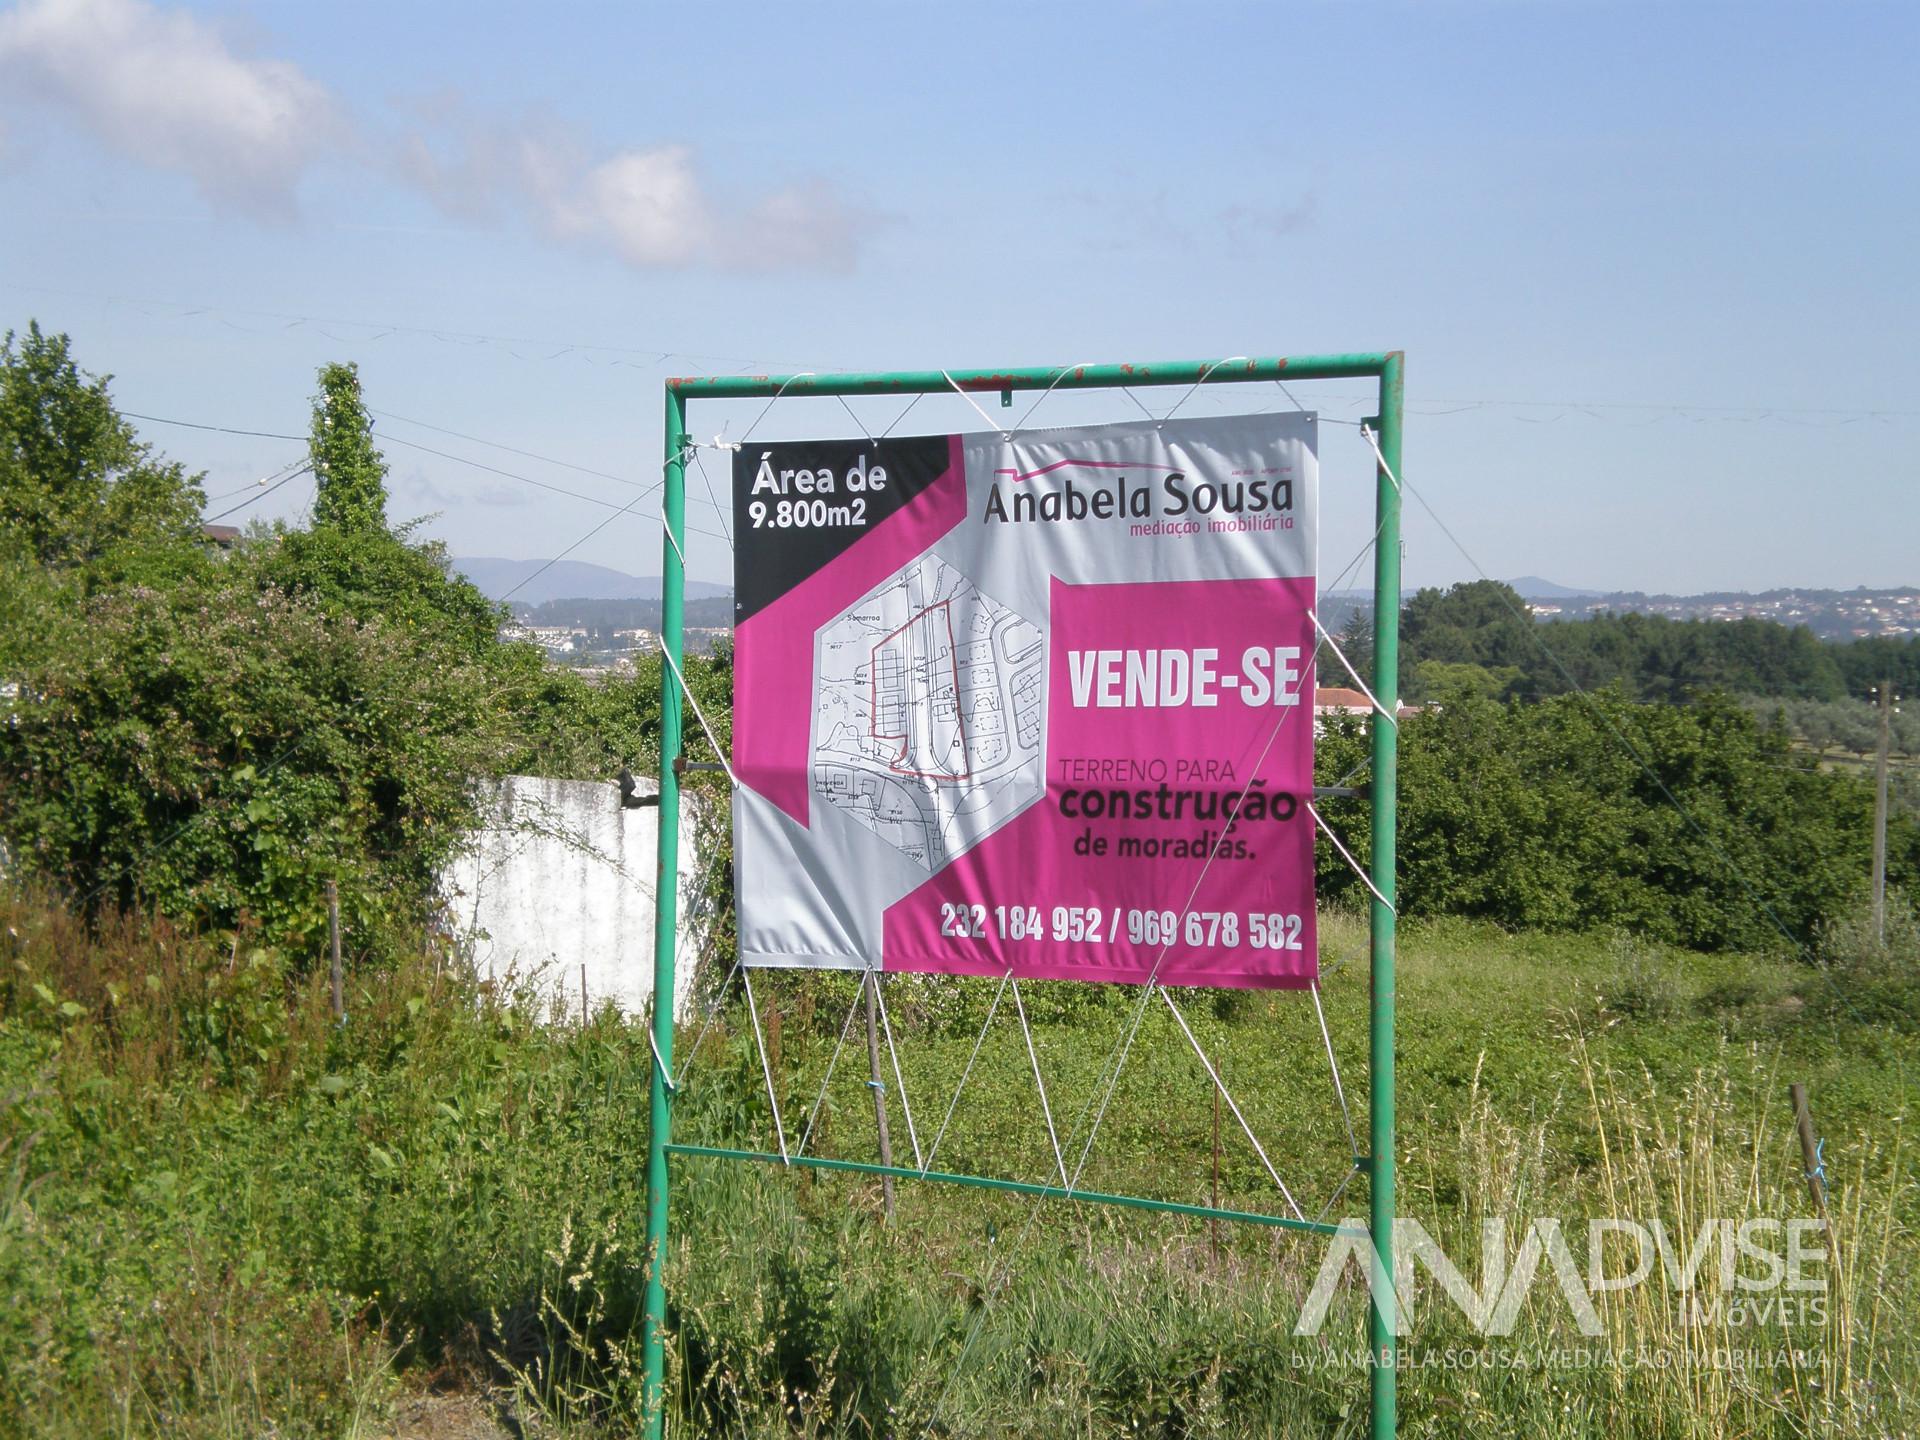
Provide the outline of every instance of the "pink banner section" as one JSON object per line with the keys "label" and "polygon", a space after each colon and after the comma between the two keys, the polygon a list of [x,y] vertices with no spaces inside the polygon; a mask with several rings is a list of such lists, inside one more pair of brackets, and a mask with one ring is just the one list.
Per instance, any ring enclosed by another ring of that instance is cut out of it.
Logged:
{"label": "pink banner section", "polygon": [[742,782],[803,825],[809,824],[810,739],[814,693],[814,643],[817,630],[873,587],[921,554],[966,518],[966,488],[960,437],[951,438],[948,471],[902,509],[878,524],[836,560],[739,625],[736,632],[735,769]]}
{"label": "pink banner section", "polygon": [[1045,795],[886,911],[882,952],[887,970],[1111,981],[1268,988],[1305,987],[1317,978],[1311,815],[1313,698],[1312,578],[1051,587]]}

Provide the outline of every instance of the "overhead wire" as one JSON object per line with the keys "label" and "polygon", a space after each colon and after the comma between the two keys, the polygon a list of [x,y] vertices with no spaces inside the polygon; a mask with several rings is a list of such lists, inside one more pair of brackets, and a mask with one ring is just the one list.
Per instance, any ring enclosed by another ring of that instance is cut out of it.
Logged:
{"label": "overhead wire", "polygon": [[256,438],[263,438],[301,442],[309,441],[307,435],[242,428],[188,421],[127,410],[118,410],[122,417],[190,429]]}
{"label": "overhead wire", "polygon": [[253,495],[226,509],[204,518],[203,523],[211,524],[236,513],[254,504],[279,490],[296,479],[312,471],[312,464],[302,464],[275,483]]}
{"label": "overhead wire", "polygon": [[[378,445],[394,444],[530,486],[603,507],[622,514],[631,512],[634,504],[648,498],[660,487],[527,451],[450,431],[444,432],[555,465],[607,478],[639,489],[641,494],[624,506],[604,498],[568,488],[383,431],[376,436]],[[121,411],[124,416],[148,422],[210,432],[260,438],[306,441],[308,436],[196,422],[139,412]],[[731,542],[730,534],[688,522],[685,527],[694,533]],[[641,518],[658,518],[658,511],[639,511]],[[405,423],[421,424],[430,429],[442,428],[411,420]],[[717,497],[709,502],[719,509]]]}
{"label": "overhead wire", "polygon": [[[381,332],[358,341],[365,344],[395,334],[419,336],[446,343],[470,345],[520,345],[556,348],[551,355],[516,358],[556,360],[571,354],[585,355],[596,353],[651,358],[646,366],[633,366],[625,360],[612,363],[641,369],[656,368],[672,360],[708,361],[753,367],[774,368],[766,360],[693,351],[678,347],[630,346],[497,334],[379,320],[348,319],[299,313],[107,295],[51,287],[11,284],[6,287],[25,293],[52,295],[144,310],[168,309],[180,312],[171,319],[189,319],[204,315],[219,319],[230,315],[285,322],[279,332],[246,332],[259,334],[280,333],[307,326],[333,325]],[[357,343],[345,337],[328,335],[338,343]]]}
{"label": "overhead wire", "polygon": [[250,480],[235,490],[225,490],[217,495],[207,495],[206,505],[218,505],[222,501],[269,485],[293,468],[297,468],[308,463],[304,456],[296,461],[290,461],[276,470],[272,470],[257,480]]}
{"label": "overhead wire", "polygon": [[544,562],[537,568],[501,595],[495,598],[496,603],[504,603],[600,533],[616,520],[631,512],[643,497],[637,494],[633,500],[602,520],[572,543]]}
{"label": "overhead wire", "polygon": [[368,413],[466,441],[592,476],[635,487],[648,488],[645,483],[632,478],[523,449],[456,430],[369,406]]}

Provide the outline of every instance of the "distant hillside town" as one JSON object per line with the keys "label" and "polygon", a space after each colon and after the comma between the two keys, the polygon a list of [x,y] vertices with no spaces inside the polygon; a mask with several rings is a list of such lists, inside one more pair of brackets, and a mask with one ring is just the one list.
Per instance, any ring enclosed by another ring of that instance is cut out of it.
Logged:
{"label": "distant hillside town", "polygon": [[1880,590],[1777,589],[1759,593],[1723,592],[1683,596],[1623,592],[1527,597],[1536,617],[1545,620],[1584,619],[1603,612],[1654,614],[1677,620],[1729,621],[1754,618],[1810,628],[1821,639],[1898,638],[1920,634],[1920,585]]}
{"label": "distant hillside town", "polygon": [[[1759,619],[1806,628],[1823,640],[1843,641],[1875,637],[1902,639],[1920,635],[1920,585],[1846,590],[1786,588],[1758,592],[1715,592],[1691,595],[1582,591],[1531,576],[1510,582],[1542,623],[1583,620],[1602,614],[1642,613],[1677,620],[1724,621]],[[629,672],[635,656],[658,651],[661,620],[660,581],[583,564],[556,579],[562,586],[572,581],[598,593],[572,597],[513,593],[510,600],[511,617],[500,637],[538,643],[552,662],[591,674]],[[732,592],[716,582],[689,582],[685,613],[685,641],[688,654],[711,655],[731,639],[733,614]],[[489,594],[503,595],[539,568],[536,561],[457,560],[455,564]],[[1370,607],[1370,595],[1337,591],[1322,598],[1322,616],[1335,630]]]}

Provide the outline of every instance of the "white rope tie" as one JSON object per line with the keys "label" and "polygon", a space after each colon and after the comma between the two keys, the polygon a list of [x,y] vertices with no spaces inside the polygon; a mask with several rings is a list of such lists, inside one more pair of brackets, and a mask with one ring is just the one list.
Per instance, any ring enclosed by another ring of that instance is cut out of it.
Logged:
{"label": "white rope tie", "polygon": [[731,785],[737,789],[740,783],[728,760],[726,753],[719,743],[713,730],[693,694],[679,665],[674,660],[670,650],[662,645],[661,654],[677,679],[681,690],[693,711]]}
{"label": "white rope tie", "polygon": [[1358,1156],[1358,1144],[1351,1114],[1338,1067],[1322,1002],[1320,986],[1316,980],[1311,989],[1330,1066],[1333,1083],[1349,1137],[1351,1152]]}
{"label": "white rope tie", "polygon": [[1016,435],[1022,432],[1034,413],[1051,395],[1057,386],[1068,374],[1078,370],[1082,370],[1098,362],[1089,361],[1073,366],[1063,368],[1017,422],[1010,434]]}
{"label": "white rope tie", "polygon": [[678,1087],[661,1053],[651,1025],[646,1027],[650,1047],[659,1075],[670,1096],[678,1093]]}
{"label": "white rope tie", "polygon": [[916,1168],[924,1175],[926,1166],[922,1159],[921,1150],[900,1065],[884,997],[884,990],[876,973],[874,980],[873,990],[876,997],[902,1107],[914,1152]]}
{"label": "white rope tie", "polygon": [[1251,358],[1243,355],[1215,361],[1208,364],[1194,384],[1158,422],[1162,424],[1174,416],[1208,379],[1213,371],[1220,366],[1233,363],[1246,361]]}
{"label": "white rope tie", "polygon": [[[683,434],[680,453],[663,460],[660,478],[647,485],[640,498],[645,499],[665,487],[668,473],[673,465],[677,463],[682,465],[684,478],[684,466],[688,456],[699,448],[701,443]],[[710,448],[738,448],[728,446],[717,436]]]}
{"label": "white rope tie", "polygon": [[1041,1103],[1044,1116],[1063,1188],[1067,1185],[1066,1167],[1054,1123],[1031,1032],[1016,979],[1012,984],[1014,998]]}
{"label": "white rope tie", "polygon": [[750,969],[743,967],[741,973],[748,1001],[750,1015],[777,1137],[783,1165],[791,1165],[769,1061],[750,979]]}
{"label": "white rope tie", "polygon": [[738,444],[743,446],[758,426],[792,383],[800,379],[813,377],[816,372],[799,372],[787,377],[752,422]]}
{"label": "white rope tie", "polygon": [[1296,1218],[1305,1219],[1304,1214],[1280,1177],[1241,1111],[1165,986],[1159,986],[1159,992],[1237,1121],[1253,1147],[1260,1160]]}
{"label": "white rope tie", "polygon": [[[728,509],[721,506],[710,475],[706,470],[697,446],[693,452],[695,463],[702,478],[711,504],[721,525],[723,535],[731,549],[734,543],[728,519]],[[681,562],[685,565],[685,556]]]}
{"label": "white rope tie", "polygon": [[973,1069],[998,1006],[1012,976],[1010,968],[1003,976],[991,1002],[984,1021],[945,1116],[932,1144],[927,1153],[926,1164],[930,1168],[956,1109],[962,1091]]}
{"label": "white rope tie", "polygon": [[1307,613],[1323,643],[1328,646],[1340,661],[1343,668],[1372,706],[1373,710],[1397,730],[1397,718],[1385,709],[1348,659],[1330,632],[1325,629],[1316,612],[1310,608]]}
{"label": "white rope tie", "polygon": [[1315,807],[1309,802],[1306,807],[1314,820],[1355,874],[1366,886],[1377,901],[1391,913],[1397,916],[1397,909],[1385,897],[1332,829],[1320,815]]}
{"label": "white rope tie", "polygon": [[818,1116],[825,1099],[838,1058],[845,1044],[862,997],[860,992],[856,991],[853,1003],[849,1009],[837,1042],[829,1061],[818,1097],[812,1109],[797,1152],[804,1155]]}
{"label": "white rope tie", "polygon": [[989,429],[997,431],[1004,440],[1011,438],[1011,433],[996,423],[969,393],[961,387],[946,370],[940,372],[955,392],[961,396],[980,416]]}
{"label": "white rope tie", "polygon": [[1402,489],[1401,482],[1387,462],[1377,441],[1375,433],[1370,426],[1363,422],[1359,426],[1361,434],[1372,450],[1380,469],[1387,477],[1397,491]]}
{"label": "white rope tie", "polygon": [[[679,559],[684,570],[689,568],[686,554],[674,532],[672,525],[667,522],[663,513],[663,527],[666,539]],[[683,473],[683,491],[684,489],[684,471]]]}

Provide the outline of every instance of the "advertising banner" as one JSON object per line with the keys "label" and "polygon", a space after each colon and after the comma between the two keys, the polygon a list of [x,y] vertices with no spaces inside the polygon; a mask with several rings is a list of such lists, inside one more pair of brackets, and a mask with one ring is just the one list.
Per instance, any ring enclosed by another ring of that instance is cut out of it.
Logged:
{"label": "advertising banner", "polygon": [[733,455],[736,561],[734,808],[739,950],[743,963],[1240,987],[1305,987],[1317,977],[1311,820],[1317,459],[1316,418],[1297,412],[1002,434],[754,443]]}

